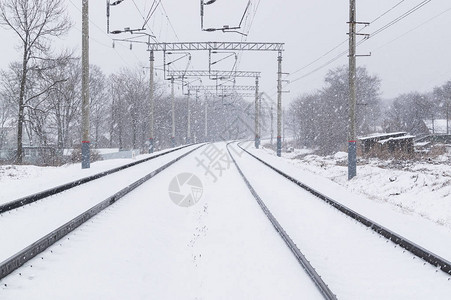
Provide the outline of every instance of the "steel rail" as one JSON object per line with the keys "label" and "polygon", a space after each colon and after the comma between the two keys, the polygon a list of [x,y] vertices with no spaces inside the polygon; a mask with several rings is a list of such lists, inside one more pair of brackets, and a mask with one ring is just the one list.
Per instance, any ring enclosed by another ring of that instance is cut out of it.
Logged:
{"label": "steel rail", "polygon": [[174,152],[185,148],[191,145],[187,145],[181,147],[164,152],[145,159],[144,159],[131,163],[106,171],[87,177],[83,178],[61,185],[27,196],[8,202],[4,204],[0,205],[0,214],[35,202],[41,200],[45,198],[62,192],[89,182],[106,176],[140,164]]}
{"label": "steel rail", "polygon": [[205,145],[203,144],[176,158],[155,170],[106,199],[86,211],[60,227],[30,245],[1,263],[0,264],[0,281],[4,278],[55,243],[62,238],[99,213],[119,200],[126,195],[170,166]]}
{"label": "steel rail", "polygon": [[441,271],[451,276],[451,262],[409,240],[381,225],[358,213],[338,202],[314,189],[276,168],[248,151],[238,144],[238,147],[255,159],[259,161],[274,171],[278,173],[298,186],[312,194],[338,210],[348,216],[359,222],[367,227],[401,247],[435,267],[439,267]]}
{"label": "steel rail", "polygon": [[307,274],[309,276],[325,299],[331,300],[333,299],[337,299],[336,295],[332,292],[300,250],[283,228],[267,207],[255,190],[238,165],[229,148],[230,143],[227,143],[227,149],[229,154],[243,180],[244,180],[248,188],[259,205],[276,230],[294,255]]}

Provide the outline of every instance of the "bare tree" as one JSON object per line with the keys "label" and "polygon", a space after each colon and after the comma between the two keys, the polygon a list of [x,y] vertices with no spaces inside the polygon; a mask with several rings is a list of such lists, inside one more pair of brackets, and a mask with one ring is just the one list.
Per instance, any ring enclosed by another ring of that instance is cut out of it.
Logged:
{"label": "bare tree", "polygon": [[25,93],[29,71],[33,61],[45,60],[49,58],[51,49],[50,44],[51,38],[60,36],[64,34],[69,30],[71,23],[66,13],[63,0],[0,0],[0,25],[11,29],[16,33],[20,40],[20,46],[22,50],[22,63],[20,83],[20,88],[18,98],[17,142],[17,152],[16,163],[22,163],[22,143],[24,116],[24,103]]}
{"label": "bare tree", "polygon": [[66,78],[67,80],[57,85],[55,89],[53,89],[48,98],[47,105],[50,109],[52,121],[51,126],[54,131],[56,131],[57,141],[57,147],[61,155],[62,149],[70,146],[69,140],[76,124],[78,113],[80,109],[81,97],[81,93],[80,89],[81,85],[81,69],[79,59],[73,59],[66,64],[62,64],[52,72],[54,82],[55,81],[62,78]]}
{"label": "bare tree", "polygon": [[[108,102],[109,100],[107,96],[106,81],[106,77],[102,71],[99,67],[95,65],[90,65],[90,100],[91,112],[90,120],[92,120],[91,126],[93,130],[91,131],[94,135],[94,148],[98,148],[101,143],[100,139],[107,131],[105,127],[106,125]],[[108,146],[103,144],[102,146]]]}

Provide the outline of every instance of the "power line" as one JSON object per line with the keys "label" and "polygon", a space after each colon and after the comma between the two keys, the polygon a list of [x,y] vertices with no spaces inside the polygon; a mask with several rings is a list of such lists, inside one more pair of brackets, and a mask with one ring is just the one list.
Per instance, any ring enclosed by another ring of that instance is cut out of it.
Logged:
{"label": "power line", "polygon": [[[106,36],[112,41],[114,40],[110,37],[110,36],[106,34],[104,29],[99,26],[95,23],[89,18],[88,17],[89,22],[93,25],[101,32]],[[90,39],[94,41],[100,45],[107,48],[111,49],[111,46],[105,44],[90,36]],[[126,64],[127,64],[127,62],[119,53],[116,49],[113,49],[114,51],[122,61]],[[82,12],[82,10],[74,4],[72,0],[69,0],[69,1],[75,9],[77,9],[81,14]],[[74,26],[75,29],[81,33],[82,31],[76,27]],[[139,61],[138,57],[134,54],[135,58]]]}
{"label": "power line", "polygon": [[438,14],[422,23],[410,30],[406,32],[392,40],[377,48],[376,50],[378,50],[398,40],[412,32],[425,25],[436,19],[445,14],[451,11],[451,8],[449,8],[444,11]]}
{"label": "power line", "polygon": [[154,0],[152,4],[145,22],[143,26],[143,27],[147,26],[147,25],[151,18],[154,14],[156,11],[158,7],[161,2],[161,0]]}
{"label": "power line", "polygon": [[384,16],[388,14],[388,13],[392,11],[397,7],[404,2],[406,1],[404,0],[402,0],[396,4],[391,8],[380,15],[370,22],[371,23],[373,23],[380,19]]}
{"label": "power line", "polygon": [[161,5],[160,6],[162,10],[166,16],[166,20],[167,19],[169,24],[172,29],[173,32],[175,36],[178,41],[180,40],[174,28],[166,11],[162,1],[160,1]]}
{"label": "power line", "polygon": [[[258,2],[256,6],[255,7],[253,17],[252,17],[248,28],[247,31],[245,29],[246,34],[245,35],[241,37],[241,42],[246,42],[247,40],[251,29],[257,13],[258,9],[260,5],[261,0],[258,0]],[[235,65],[235,69],[239,68],[238,67],[241,62],[241,58],[243,51],[240,51],[238,54],[238,59],[236,64]],[[247,24],[247,18],[248,20],[249,12],[248,15],[246,18],[245,24]]]}
{"label": "power line", "polygon": [[419,3],[419,4],[403,14],[390,22],[377,30],[374,32],[370,34],[370,38],[373,37],[389,28],[395,24],[399,22],[405,18],[421,8],[432,1],[433,0],[424,0],[423,2]]}
{"label": "power line", "polygon": [[[300,68],[293,72],[291,72],[291,75],[295,74],[309,67],[322,59],[340,47],[348,42],[348,40],[346,39],[316,59]],[[406,0],[402,0],[395,5],[378,16],[370,22],[371,24],[377,21],[387,14],[392,11],[397,7],[404,2]],[[323,67],[319,67],[315,72],[320,69]],[[359,32],[363,31],[361,29]],[[337,59],[333,60],[334,61]]]}
{"label": "power line", "polygon": [[[139,8],[135,1],[136,0],[132,0],[133,3],[138,12],[141,16],[144,22],[143,27],[142,25],[142,29],[144,29],[148,23],[148,19],[147,21],[145,16],[144,18],[144,15]],[[151,33],[153,36],[154,34],[149,26],[147,26],[147,27]]]}
{"label": "power line", "polygon": [[[413,13],[432,1],[433,0],[424,0],[409,10],[380,28],[375,31],[367,37],[359,41],[356,46],[358,46],[380,33],[386,30],[400,21]],[[297,78],[290,82],[295,82],[307,77],[316,72],[331,64],[348,53],[345,51],[335,56],[335,57],[319,67],[313,70],[308,73]],[[293,74],[297,73],[302,70],[312,65],[326,56],[338,48],[342,45],[348,41],[346,40],[341,43],[314,61],[292,73]],[[393,7],[388,10],[374,20],[379,20],[380,18],[388,13],[405,1],[406,0],[402,0],[397,4]]]}

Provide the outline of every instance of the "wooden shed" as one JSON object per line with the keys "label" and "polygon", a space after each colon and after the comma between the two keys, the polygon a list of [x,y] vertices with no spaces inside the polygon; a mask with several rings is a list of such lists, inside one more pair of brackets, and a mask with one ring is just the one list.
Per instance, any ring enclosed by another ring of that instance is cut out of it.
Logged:
{"label": "wooden shed", "polygon": [[384,155],[396,156],[403,155],[410,155],[414,153],[414,140],[415,136],[409,135],[405,132],[397,132],[395,133],[390,133],[376,134],[366,137],[359,138],[360,148],[362,155],[367,156],[373,156],[378,157]]}

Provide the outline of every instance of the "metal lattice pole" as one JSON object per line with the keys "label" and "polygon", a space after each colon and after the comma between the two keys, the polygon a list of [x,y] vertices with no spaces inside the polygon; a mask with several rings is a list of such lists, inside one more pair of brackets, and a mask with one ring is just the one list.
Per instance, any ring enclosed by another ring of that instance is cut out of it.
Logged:
{"label": "metal lattice pole", "polygon": [[89,17],[88,0],[82,0],[82,169],[90,168],[90,158],[89,123],[90,108],[89,93]]}

